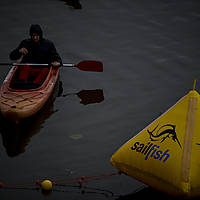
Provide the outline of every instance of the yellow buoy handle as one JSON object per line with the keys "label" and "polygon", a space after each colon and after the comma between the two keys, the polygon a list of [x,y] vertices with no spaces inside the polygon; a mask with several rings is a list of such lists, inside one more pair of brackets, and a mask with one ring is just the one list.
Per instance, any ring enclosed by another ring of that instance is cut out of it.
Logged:
{"label": "yellow buoy handle", "polygon": [[195,90],[196,86],[196,80],[195,78],[193,85],[193,90]]}

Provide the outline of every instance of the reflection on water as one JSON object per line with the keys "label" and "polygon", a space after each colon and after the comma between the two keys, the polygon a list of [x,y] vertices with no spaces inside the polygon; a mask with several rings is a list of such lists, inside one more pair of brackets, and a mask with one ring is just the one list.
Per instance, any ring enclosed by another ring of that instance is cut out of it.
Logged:
{"label": "reflection on water", "polygon": [[80,92],[76,93],[71,93],[62,95],[62,97],[65,97],[71,95],[77,95],[80,99],[81,100],[80,103],[84,105],[92,104],[95,103],[99,103],[103,101],[104,100],[104,96],[103,91],[102,89],[97,89],[93,90],[81,90]]}
{"label": "reflection on water", "polygon": [[25,120],[21,123],[19,125],[11,124],[12,123],[3,119],[3,126],[1,126],[0,131],[2,137],[3,143],[3,145],[5,148],[8,156],[13,157],[25,152],[25,148],[28,143],[30,142],[30,138],[34,135],[38,133],[42,127],[42,124],[44,124],[45,120],[49,118],[55,111],[53,111],[53,105],[50,106],[50,107],[43,112],[29,119]]}
{"label": "reflection on water", "polygon": [[71,95],[76,95],[81,99],[80,103],[86,105],[92,103],[99,103],[104,100],[103,92],[104,91],[99,89],[93,90],[83,90],[77,93],[72,93],[64,95],[62,95],[63,89],[61,80],[56,86],[54,91],[51,97],[47,103],[42,109],[42,110],[32,117],[27,119],[24,119],[20,124],[16,125],[9,121],[5,119],[1,116],[0,121],[1,121],[0,132],[3,141],[3,145],[5,148],[8,156],[10,157],[14,157],[19,155],[20,154],[25,152],[25,147],[29,144],[30,140],[31,137],[40,132],[40,130],[43,126],[45,122],[53,113],[57,112],[57,110],[54,110],[54,102],[55,98],[61,96],[61,97],[65,97]]}
{"label": "reflection on water", "polygon": [[115,200],[134,200],[132,199],[137,200],[145,199],[149,198],[147,199],[162,200],[160,199],[165,200],[176,200],[174,199],[178,200],[178,198],[174,198],[158,191],[153,189],[149,187],[146,187],[138,191],[131,194],[121,196]]}
{"label": "reflection on water", "polygon": [[60,88],[60,83],[59,81],[56,85],[54,90],[51,96],[48,101],[42,109],[35,115],[29,118],[25,119],[18,124],[17,125],[5,119],[1,116],[0,121],[1,121],[0,132],[3,141],[3,145],[5,148],[8,156],[13,157],[25,152],[25,148],[28,144],[30,142],[30,138],[39,132],[46,120],[54,113],[55,113],[53,106],[54,101],[59,92]]}
{"label": "reflection on water", "polygon": [[82,6],[79,0],[61,0],[59,1],[64,1],[66,5],[71,6],[75,9],[82,9]]}
{"label": "reflection on water", "polygon": [[[90,197],[90,195],[98,195],[98,197],[103,196],[101,197],[106,197],[107,199],[118,200],[137,200],[146,199],[163,200],[182,200],[182,198],[174,197],[165,194],[159,191],[147,186],[142,186],[142,189],[138,189],[138,190],[130,194],[122,195],[118,193],[116,193],[108,189],[104,189],[100,187],[96,187],[87,185],[88,186],[69,184],[71,185],[59,185],[59,184],[54,186],[52,190],[49,191],[38,188],[36,189],[41,191],[41,193],[44,197],[48,197],[52,195],[54,193],[65,193],[69,195],[74,194],[78,195],[81,200],[82,198],[80,197],[86,197],[84,196]],[[24,188],[16,187],[9,187],[9,191],[10,190],[29,190],[34,192],[35,188],[31,188],[30,186],[28,187],[22,187]],[[199,200],[196,198],[192,199],[195,200]],[[7,189],[8,189],[8,188],[4,188]]]}
{"label": "reflection on water", "polygon": [[94,195],[94,194],[99,196],[103,196],[107,198],[112,197],[116,197],[119,195],[115,195],[112,191],[106,189],[102,189],[97,187],[84,186],[80,185],[66,185],[61,187],[63,188],[61,189],[54,189],[50,192],[44,193],[42,191],[42,193],[44,196],[48,196],[52,194],[52,192],[60,192],[64,193],[62,192],[71,193],[75,193],[81,196],[82,195]]}

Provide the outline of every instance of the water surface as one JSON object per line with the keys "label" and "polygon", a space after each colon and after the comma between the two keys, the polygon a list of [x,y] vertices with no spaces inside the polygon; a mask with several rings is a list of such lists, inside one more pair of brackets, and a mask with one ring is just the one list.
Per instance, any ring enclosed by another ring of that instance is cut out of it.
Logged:
{"label": "water surface", "polygon": [[[60,76],[63,88],[62,94],[47,108],[33,119],[17,128],[8,126],[1,119],[0,156],[1,171],[0,176],[0,181],[6,184],[12,184],[46,179],[57,180],[69,177],[94,176],[116,172],[115,168],[109,162],[111,155],[123,144],[161,114],[174,104],[192,88],[194,79],[197,78],[197,91],[199,91],[199,71],[200,55],[199,51],[200,41],[199,37],[200,7],[200,2],[195,0],[166,0],[162,1],[154,0],[150,1],[110,0],[88,0],[80,1],[81,9],[75,9],[62,1],[52,0],[18,1],[9,0],[0,2],[0,24],[2,28],[0,34],[1,51],[0,62],[9,62],[8,55],[10,51],[18,45],[21,40],[27,37],[30,24],[39,23],[44,30],[44,36],[53,41],[64,62],[69,63],[75,63],[89,59],[102,61],[104,65],[104,73],[86,72],[72,68],[62,68]],[[48,195],[48,199],[140,199],[146,196],[159,199],[170,199],[172,198],[145,187],[142,183],[124,175],[117,175],[83,183],[84,188],[79,188],[78,183],[56,187],[52,193]],[[34,186],[21,188],[0,188],[0,198],[5,200],[12,199],[43,199],[45,195]],[[96,99],[94,93],[88,97],[91,102],[80,100],[81,91],[101,91],[101,97]],[[10,66],[0,67],[0,83],[2,83]]]}

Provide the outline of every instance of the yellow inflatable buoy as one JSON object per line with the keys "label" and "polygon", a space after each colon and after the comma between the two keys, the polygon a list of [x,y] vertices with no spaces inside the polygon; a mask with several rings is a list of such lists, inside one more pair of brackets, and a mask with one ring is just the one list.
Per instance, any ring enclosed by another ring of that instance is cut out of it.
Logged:
{"label": "yellow inflatable buoy", "polygon": [[117,152],[113,154],[110,160],[111,164],[121,171],[130,176],[156,189],[176,197],[200,197],[200,172],[199,174],[200,161],[200,94],[193,88],[188,94],[183,97],[173,106],[158,118],[122,146]]}
{"label": "yellow inflatable buoy", "polygon": [[41,184],[42,189],[45,190],[52,190],[52,182],[49,180],[44,180]]}

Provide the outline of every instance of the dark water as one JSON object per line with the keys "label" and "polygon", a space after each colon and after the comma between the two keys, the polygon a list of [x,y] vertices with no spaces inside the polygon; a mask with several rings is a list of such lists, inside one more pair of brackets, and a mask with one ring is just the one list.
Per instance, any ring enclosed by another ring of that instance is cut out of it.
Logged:
{"label": "dark water", "polygon": [[[5,184],[28,183],[46,179],[55,180],[85,176],[96,176],[102,174],[106,175],[117,171],[109,162],[110,157],[118,148],[186,94],[192,87],[194,79],[197,78],[197,91],[199,91],[200,53],[199,49],[200,43],[200,1],[196,0],[154,0],[148,1],[134,0],[95,0],[87,0],[79,1],[81,8],[77,9],[68,2],[53,0],[24,0],[18,1],[9,0],[0,2],[0,41],[1,47],[0,62],[9,62],[8,55],[11,50],[16,47],[21,40],[27,37],[30,24],[40,23],[44,30],[44,34],[48,39],[53,40],[64,62],[69,63],[76,63],[80,61],[89,59],[102,61],[104,65],[104,73],[86,72],[69,68],[62,68],[60,78],[63,84],[62,96],[58,97],[33,119],[25,122],[17,127],[9,126],[1,119],[0,156],[0,181]],[[146,187],[141,183],[124,175],[116,175],[95,180],[84,183],[81,189],[77,183],[54,187],[51,195],[44,194],[34,186],[28,187],[27,185],[18,187],[14,185],[8,188],[0,188],[0,199],[56,199],[139,199],[147,197],[157,199],[170,199],[172,198]],[[0,83],[2,83],[8,71],[8,66],[0,67]],[[85,101],[80,99],[86,97]]]}

